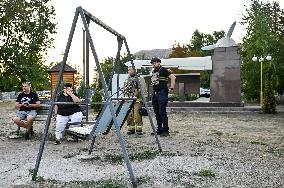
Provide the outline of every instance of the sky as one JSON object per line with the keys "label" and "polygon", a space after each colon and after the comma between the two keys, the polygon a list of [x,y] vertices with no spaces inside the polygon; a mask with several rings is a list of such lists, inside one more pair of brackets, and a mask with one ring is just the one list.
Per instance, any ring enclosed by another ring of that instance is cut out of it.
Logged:
{"label": "sky", "polygon": [[[80,6],[125,37],[131,53],[134,53],[141,50],[162,49],[171,48],[174,43],[187,44],[189,43],[193,33],[196,29],[203,33],[211,34],[215,31],[224,30],[226,34],[233,21],[237,21],[234,31],[231,38],[238,43],[245,34],[245,27],[239,23],[245,11],[246,6],[249,6],[251,0],[153,0],[51,0],[51,5],[55,7],[57,27],[57,34],[55,35],[54,48],[49,50],[46,58],[48,63],[62,61],[73,19],[75,13],[76,7]],[[100,61],[108,57],[115,57],[117,50],[117,40],[112,34],[91,22],[90,25],[91,36],[94,42],[96,52]],[[82,67],[83,53],[82,31],[83,25],[79,17],[67,61],[72,65]],[[94,69],[94,61],[90,50],[90,70]],[[276,0],[280,5],[283,10],[284,7],[284,0]],[[126,48],[122,48],[123,52]]]}

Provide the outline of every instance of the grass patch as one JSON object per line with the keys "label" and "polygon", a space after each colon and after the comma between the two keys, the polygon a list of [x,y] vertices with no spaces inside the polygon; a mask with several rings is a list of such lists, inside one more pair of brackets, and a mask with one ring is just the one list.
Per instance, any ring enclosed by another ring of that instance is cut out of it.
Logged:
{"label": "grass patch", "polygon": [[88,188],[92,187],[97,188],[126,188],[127,186],[125,182],[116,180],[110,179],[95,181],[75,181],[65,182],[54,180],[50,180],[50,179],[43,182],[39,182],[39,186],[42,187],[52,188],[55,187],[73,187]]}
{"label": "grass patch", "polygon": [[[130,160],[136,160],[140,161],[144,160],[153,159],[160,153],[157,151],[147,150],[145,151],[139,152],[132,154],[129,155]],[[124,156],[122,155],[110,154],[106,154],[105,157],[105,161],[113,163],[122,163],[124,158]]]}
{"label": "grass patch", "polygon": [[137,178],[137,181],[138,185],[146,184],[146,183],[150,181],[151,178],[148,176],[141,176]]}
{"label": "grass patch", "polygon": [[159,156],[159,152],[158,151],[146,150],[138,153],[131,154],[130,157],[131,160],[136,160],[140,161],[150,159],[154,159],[158,154]]}
{"label": "grass patch", "polygon": [[70,184],[70,186],[79,187],[87,188],[91,187],[102,188],[126,188],[127,186],[119,181],[111,179],[106,179],[108,180],[92,181],[72,181],[67,184],[67,185]]}
{"label": "grass patch", "polygon": [[85,147],[84,148],[80,148],[79,151],[86,152],[90,151],[89,150],[89,148]]}
{"label": "grass patch", "polygon": [[67,159],[70,158],[75,157],[75,156],[80,154],[80,152],[75,152],[73,153],[68,153],[68,154],[63,156],[63,158]]}
{"label": "grass patch", "polygon": [[198,176],[209,177],[215,177],[216,175],[214,171],[210,169],[201,169],[197,174]]}
{"label": "grass patch", "polygon": [[[135,160],[137,161],[150,160],[155,158],[158,156],[167,156],[171,157],[175,156],[179,156],[183,155],[179,153],[163,152],[160,152],[156,150],[144,150],[144,151],[133,153],[129,155],[129,159],[133,161]],[[122,163],[124,159],[124,157],[123,155],[111,154],[106,154],[104,158],[104,161],[116,164],[118,163]]]}
{"label": "grass patch", "polygon": [[112,163],[116,163],[114,164],[118,163],[122,163],[122,162],[124,158],[122,155],[110,154],[106,154],[104,158],[105,160],[106,161]]}
{"label": "grass patch", "polygon": [[224,133],[221,131],[213,129],[213,130],[210,131],[209,135],[213,135],[222,136]]}
{"label": "grass patch", "polygon": [[259,140],[254,140],[249,142],[252,144],[261,145],[266,145],[268,144],[263,141]]}
{"label": "grass patch", "polygon": [[[47,180],[43,179],[45,178],[41,176],[37,176],[35,181],[41,183],[41,182],[45,182]],[[34,169],[28,169],[29,173],[29,175],[33,177],[34,175]]]}
{"label": "grass patch", "polygon": [[189,182],[190,178],[190,173],[187,171],[180,169],[170,169],[172,170],[168,170],[167,173],[171,174],[171,178],[172,179],[168,180],[176,185],[181,185],[183,187],[188,188],[195,187]]}
{"label": "grass patch", "polygon": [[270,148],[267,150],[266,151],[266,152],[274,154],[274,155],[279,157],[284,156],[284,147],[281,147],[277,148]]}
{"label": "grass patch", "polygon": [[178,151],[176,152],[178,153],[175,153],[167,151],[163,151],[163,152],[159,154],[162,156],[172,157],[177,156],[182,156],[183,154]]}

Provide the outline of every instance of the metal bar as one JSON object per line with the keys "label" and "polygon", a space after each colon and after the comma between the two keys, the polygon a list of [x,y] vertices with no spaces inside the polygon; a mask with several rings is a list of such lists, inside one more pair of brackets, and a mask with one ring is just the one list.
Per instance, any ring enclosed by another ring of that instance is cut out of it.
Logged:
{"label": "metal bar", "polygon": [[95,121],[83,121],[85,122],[81,121],[83,122],[78,122],[66,123],[69,125],[73,125],[86,124],[94,124],[97,122]]}
{"label": "metal bar", "polygon": [[260,67],[261,71],[261,74],[260,72],[261,76],[261,85],[260,100],[260,106],[262,109],[263,103],[263,68],[262,70],[263,66],[263,62],[261,60],[261,69]]}
{"label": "metal bar", "polygon": [[[104,76],[101,69],[99,62],[94,46],[90,33],[85,16],[84,10],[80,7],[79,8],[79,12],[81,16],[86,32],[87,37],[89,40],[89,41],[94,58],[96,63],[100,78],[102,82],[102,83],[106,98],[107,98],[109,102],[111,100],[105,80]],[[125,142],[120,132],[120,127],[118,126],[118,122],[114,111],[114,107],[112,103],[110,103],[110,109],[113,119],[114,124],[116,128],[116,132],[118,137],[119,137],[119,143],[120,141],[121,148],[124,154],[124,158],[127,166],[131,181],[132,181],[133,186],[137,186],[137,182],[135,177],[133,171],[125,145]]]}
{"label": "metal bar", "polygon": [[[120,60],[120,53],[123,42],[123,40],[122,40],[118,37],[117,36],[118,44],[118,50],[116,58],[116,66],[119,62]],[[120,65],[118,65],[117,68],[117,90],[121,89],[119,87],[119,82],[120,68],[119,70]],[[119,96],[119,92],[117,92],[117,99]]]}
{"label": "metal bar", "polygon": [[88,153],[90,155],[92,153],[95,141],[96,136],[93,136],[91,144],[89,148]]}
{"label": "metal bar", "polygon": [[[90,102],[89,101],[89,92],[90,88],[89,83],[89,74],[90,76],[89,71],[89,41],[87,36],[85,32],[85,36],[86,52],[86,77],[85,90],[86,88],[85,99],[86,103]],[[89,111],[87,107],[86,112],[86,119],[88,122],[88,111]],[[86,20],[89,28],[90,19],[86,18]]]}
{"label": "metal bar", "polygon": [[32,178],[33,181],[36,181],[36,179],[40,163],[42,156],[43,151],[49,128],[51,120],[53,107],[54,107],[54,103],[56,99],[63,75],[63,73],[67,59],[71,44],[75,29],[77,20],[78,20],[78,8],[77,8],[74,16],[72,26],[70,31],[68,40],[65,51],[64,55],[63,60],[59,74],[56,88],[53,96],[52,97],[52,101],[50,106],[48,115],[44,131],[41,141],[38,156],[37,154],[37,158],[34,171]]}
{"label": "metal bar", "polygon": [[[53,102],[53,104],[74,104],[83,105],[98,104],[104,104],[108,101],[103,101],[101,102],[92,102],[88,103],[82,102],[78,103],[80,102],[76,103],[78,102]],[[133,96],[132,98],[126,98],[120,97],[122,98],[111,98],[112,103],[116,103],[120,100],[133,100]],[[44,106],[48,107],[48,106],[52,103],[47,103],[43,105],[41,106]]]}
{"label": "metal bar", "polygon": [[[110,78],[109,87],[108,85],[110,91],[112,88],[111,89],[112,84],[112,80],[115,70],[116,65],[117,67],[117,62],[119,61],[120,57],[120,53],[123,42],[123,40],[119,40],[119,37],[118,40],[118,50],[114,63],[113,61],[113,66]],[[117,90],[119,89],[117,86]],[[113,92],[112,93],[113,95]]]}
{"label": "metal bar", "polygon": [[[131,58],[131,64],[134,70],[136,76],[136,80],[138,83],[138,85],[140,89],[141,95],[143,102],[144,105],[147,110],[148,114],[148,116],[154,135],[154,136],[156,140],[156,142],[158,146],[159,151],[161,152],[162,150],[161,145],[158,138],[155,127],[153,122],[151,113],[150,112],[148,104],[144,95],[144,90],[143,90],[139,79],[138,79],[134,63],[133,62],[133,58]],[[124,39],[125,47],[126,45],[127,52],[129,56],[131,55],[126,39]]]}
{"label": "metal bar", "polygon": [[[108,107],[108,103],[106,103],[102,110],[102,112],[99,116],[96,122],[95,123],[95,124],[90,134],[91,137],[93,135],[95,131],[98,126],[99,122],[102,117],[104,112],[107,108]],[[96,136],[93,136],[91,144],[89,148],[89,153],[90,155],[92,151],[94,146]]]}
{"label": "metal bar", "polygon": [[125,39],[125,37],[120,34],[112,28],[107,25],[97,18],[87,11],[83,9],[85,14],[86,15],[93,21],[100,26],[111,33],[118,37],[122,39]]}
{"label": "metal bar", "polygon": [[86,69],[86,61],[85,63],[86,59],[85,61],[86,53],[86,36],[84,28],[83,30],[82,28],[83,32],[83,79],[85,84],[86,80],[86,71],[85,73]]}
{"label": "metal bar", "polygon": [[[112,91],[112,79],[115,71],[114,70],[115,65],[116,61],[115,60],[112,64],[112,70],[108,84],[108,90],[111,90]],[[112,94],[113,94],[114,93],[112,93]]]}

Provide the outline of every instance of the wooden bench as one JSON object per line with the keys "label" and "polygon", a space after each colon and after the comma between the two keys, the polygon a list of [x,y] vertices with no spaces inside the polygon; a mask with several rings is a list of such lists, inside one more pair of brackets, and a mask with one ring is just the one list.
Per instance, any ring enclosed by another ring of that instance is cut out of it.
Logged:
{"label": "wooden bench", "polygon": [[[39,108],[37,110],[37,115],[35,119],[34,118],[34,122],[38,122],[36,121],[42,122],[47,121],[49,109],[50,108],[50,104],[46,103],[42,103],[44,104],[41,104]],[[87,111],[86,104],[80,104],[80,108],[83,114],[83,120],[86,120]],[[21,137],[19,136],[20,132],[20,128],[22,127],[18,126],[17,132],[17,136],[14,137]],[[69,122],[67,127],[71,126]],[[90,110],[90,107],[88,104],[89,108]],[[11,139],[13,137],[12,135]]]}
{"label": "wooden bench", "polygon": [[[35,119],[33,120],[36,121],[46,121],[47,119],[50,106],[50,104],[41,104],[40,108],[37,109],[37,115]],[[86,119],[87,110],[86,109],[86,105],[84,104],[80,104],[80,108],[83,114],[83,119]]]}

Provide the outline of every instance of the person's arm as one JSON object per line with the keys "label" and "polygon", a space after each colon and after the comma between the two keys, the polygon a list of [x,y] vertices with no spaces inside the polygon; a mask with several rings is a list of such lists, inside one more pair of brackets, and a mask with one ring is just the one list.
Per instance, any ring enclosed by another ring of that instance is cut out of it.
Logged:
{"label": "person's arm", "polygon": [[73,100],[73,101],[78,103],[81,102],[80,98],[76,96],[76,95],[72,93],[71,95],[70,95]]}
{"label": "person's arm", "polygon": [[169,75],[170,82],[170,86],[169,90],[172,91],[173,90],[175,86],[175,83],[176,77],[172,74]]}
{"label": "person's arm", "polygon": [[54,107],[52,117],[55,122],[56,118],[58,110],[58,106],[56,105],[54,105]]}
{"label": "person's arm", "polygon": [[31,103],[26,106],[26,107],[39,108],[40,106],[40,101],[38,95],[36,93],[32,93],[33,97],[34,97],[34,101],[37,101],[35,103]]}
{"label": "person's arm", "polygon": [[21,106],[23,106],[20,102],[16,102],[15,104],[15,108],[18,109],[20,109]]}
{"label": "person's arm", "polygon": [[34,104],[29,104],[27,107],[39,108],[40,106],[40,101],[38,101]]}
{"label": "person's arm", "polygon": [[77,102],[78,103],[82,101],[78,98],[80,97],[78,97],[74,94],[72,90],[68,90],[67,93],[71,98],[72,98],[73,102]]}
{"label": "person's arm", "polygon": [[21,99],[20,95],[21,95],[20,93],[17,97],[16,101],[15,106],[16,109],[20,109],[21,106],[23,106],[23,104],[21,104],[20,100],[21,102],[20,97]]}

